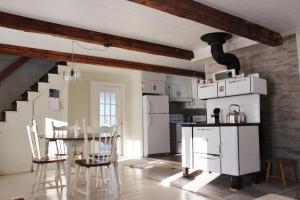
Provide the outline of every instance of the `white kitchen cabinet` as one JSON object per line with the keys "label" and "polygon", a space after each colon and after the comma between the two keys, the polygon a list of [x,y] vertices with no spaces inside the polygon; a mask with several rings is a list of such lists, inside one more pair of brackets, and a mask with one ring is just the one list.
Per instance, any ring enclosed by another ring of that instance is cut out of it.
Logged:
{"label": "white kitchen cabinet", "polygon": [[144,80],[143,79],[142,85],[143,83],[142,91],[143,89],[143,93],[152,94],[163,94],[161,95],[165,94],[165,83],[161,81]]}
{"label": "white kitchen cabinet", "polygon": [[192,87],[188,85],[182,85],[174,83],[168,83],[168,94],[171,99],[192,99]]}
{"label": "white kitchen cabinet", "polygon": [[201,85],[198,86],[198,98],[201,99],[206,99],[219,97],[218,96],[217,90],[218,90],[217,86],[217,82],[214,83]]}
{"label": "white kitchen cabinet", "polygon": [[267,94],[267,84],[265,79],[257,78],[259,77],[255,77],[249,76],[251,77],[247,77],[232,79],[226,80],[226,95],[229,96],[245,94],[249,94],[251,93],[265,95]]}
{"label": "white kitchen cabinet", "polygon": [[226,126],[221,128],[221,170],[222,174],[226,174],[231,175],[238,176],[260,171],[260,166],[259,143],[259,133],[258,126]]}
{"label": "white kitchen cabinet", "polygon": [[182,127],[182,144],[181,142],[182,150],[182,167],[185,168],[193,168],[193,146],[192,148],[193,142],[193,136],[192,138],[193,132],[192,134],[193,128],[191,127]]}

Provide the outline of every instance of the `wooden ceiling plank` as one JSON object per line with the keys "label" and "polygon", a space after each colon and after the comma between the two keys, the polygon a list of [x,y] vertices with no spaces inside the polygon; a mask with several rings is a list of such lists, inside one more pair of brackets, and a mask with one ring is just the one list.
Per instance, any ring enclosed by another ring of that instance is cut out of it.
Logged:
{"label": "wooden ceiling plank", "polygon": [[79,41],[101,45],[109,44],[114,47],[146,53],[164,56],[190,60],[195,57],[192,51],[164,45],[152,43],[144,41],[123,37],[108,34],[74,27],[53,23],[35,19],[16,15],[11,14],[3,12],[0,12],[0,26],[12,29],[21,30],[27,32],[47,34],[51,35]]}
{"label": "wooden ceiling plank", "polygon": [[259,25],[238,17],[224,12],[200,3],[193,0],[128,0],[154,9],[155,9],[183,18],[198,22],[205,25],[231,33],[271,46],[277,46],[282,44],[283,42],[282,36],[278,33],[269,29]]}
{"label": "wooden ceiling plank", "polygon": [[[148,71],[162,73],[180,75],[185,76],[198,77],[205,78],[205,73],[191,70],[182,69],[163,66],[141,63],[114,59],[99,57],[90,56],[86,55],[74,54],[73,62],[97,65],[112,67],[129,69],[136,70]],[[41,58],[55,60],[63,61],[67,61],[72,62],[72,53],[67,53],[47,50],[17,46],[5,44],[0,44],[0,54],[14,55],[28,57]]]}
{"label": "wooden ceiling plank", "polygon": [[0,82],[6,78],[18,69],[30,59],[29,57],[22,57],[20,58],[0,72]]}

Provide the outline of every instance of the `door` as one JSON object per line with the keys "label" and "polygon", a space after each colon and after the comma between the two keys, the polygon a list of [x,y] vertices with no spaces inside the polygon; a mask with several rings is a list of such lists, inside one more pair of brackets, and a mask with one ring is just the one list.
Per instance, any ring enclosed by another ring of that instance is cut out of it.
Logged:
{"label": "door", "polygon": [[153,83],[153,93],[158,94],[165,94],[165,83],[160,81],[156,81],[154,82]]}
{"label": "door", "polygon": [[170,136],[169,119],[169,115],[167,114],[144,114],[144,122],[145,120],[144,127],[144,156],[149,156],[147,155],[151,154],[170,153]]}
{"label": "door", "polygon": [[221,172],[224,174],[233,175],[237,176],[240,175],[239,170],[239,155],[238,150],[239,152],[238,145],[238,133],[237,126],[229,126],[227,127],[221,127],[221,161],[222,165],[221,168]]}
{"label": "door", "polygon": [[153,86],[152,81],[144,80],[143,79],[142,85],[143,83],[142,87],[143,85],[143,93],[152,93],[153,91]]}
{"label": "door", "polygon": [[250,82],[250,77],[246,77],[244,78],[239,78],[231,80],[226,80],[226,95],[228,96],[244,94],[248,94],[251,93]]}
{"label": "door", "polygon": [[178,98],[179,96],[179,85],[171,83],[169,86],[170,90],[169,88],[170,92],[170,98]]}
{"label": "door", "polygon": [[[122,127],[122,87],[118,86],[105,84],[102,85],[100,84],[93,85],[91,97],[92,98],[91,109],[91,126],[95,127],[99,127],[107,124],[112,126],[118,124],[119,136],[123,132]],[[122,154],[122,136],[118,141],[117,146],[118,154]]]}
{"label": "door", "polygon": [[194,127],[193,134],[193,146],[194,150],[193,151],[197,153],[211,154],[218,155],[220,154],[220,134],[219,127]]}
{"label": "door", "polygon": [[163,114],[169,113],[169,103],[168,96],[161,96],[149,95],[145,95],[147,96],[143,96],[143,112],[146,113],[153,113],[151,114],[160,113],[165,113]]}
{"label": "door", "polygon": [[198,86],[198,97],[199,99],[203,99],[216,98],[217,96],[217,83],[210,83],[212,84],[207,84]]}

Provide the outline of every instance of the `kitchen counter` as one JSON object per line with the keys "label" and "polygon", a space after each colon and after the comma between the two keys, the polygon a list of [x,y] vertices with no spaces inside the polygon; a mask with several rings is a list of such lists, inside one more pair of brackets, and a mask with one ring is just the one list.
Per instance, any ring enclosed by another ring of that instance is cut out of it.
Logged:
{"label": "kitchen counter", "polygon": [[228,123],[212,124],[203,123],[193,122],[188,122],[190,123],[184,122],[186,123],[178,123],[183,127],[211,127],[228,126],[258,126],[261,124],[259,123]]}

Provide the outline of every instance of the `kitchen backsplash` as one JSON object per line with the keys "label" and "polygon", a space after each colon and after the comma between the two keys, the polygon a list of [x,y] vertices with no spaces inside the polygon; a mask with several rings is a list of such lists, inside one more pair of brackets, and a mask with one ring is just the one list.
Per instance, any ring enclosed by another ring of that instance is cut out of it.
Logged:
{"label": "kitchen backsplash", "polygon": [[170,106],[169,109],[170,114],[188,114],[192,116],[195,115],[206,115],[206,109],[186,109],[185,110],[184,105],[185,104],[176,102],[172,102],[168,105]]}
{"label": "kitchen backsplash", "polygon": [[[261,77],[267,79],[268,85],[268,96],[262,96],[261,112],[263,124],[261,134],[263,138],[263,152],[264,158],[277,157],[292,158],[298,160],[299,172],[300,170],[300,91],[299,68],[297,54],[297,48],[296,39],[294,35],[285,38],[285,41],[283,45],[276,47],[270,47],[260,44],[245,48],[241,50],[234,52],[236,56],[240,59],[241,67],[241,72],[246,74],[255,73],[259,73]],[[209,79],[213,73],[220,70],[225,69],[225,66],[220,65],[211,60],[206,62],[206,75]]]}

